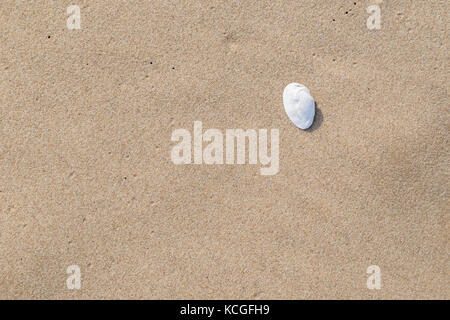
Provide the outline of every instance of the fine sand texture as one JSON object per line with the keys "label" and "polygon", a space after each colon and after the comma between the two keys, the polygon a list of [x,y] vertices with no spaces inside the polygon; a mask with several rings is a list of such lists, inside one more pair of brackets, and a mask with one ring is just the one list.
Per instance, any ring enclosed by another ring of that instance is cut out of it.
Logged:
{"label": "fine sand texture", "polygon": [[[340,0],[207,0],[45,0],[25,1],[1,0],[0,11],[0,299],[416,299],[450,299],[449,225],[449,20],[449,0]],[[172,133],[179,128],[193,132],[194,121],[202,121],[204,131],[213,127],[223,132],[232,128],[279,130],[279,173],[261,176],[259,164],[176,165],[171,161]],[[282,97],[284,87],[293,81],[307,85],[318,106],[313,127],[305,132],[295,127],[284,112]],[[66,25],[69,4],[81,7],[81,29],[69,30]],[[67,288],[67,266],[78,265],[82,277],[80,290]],[[368,266],[380,266],[382,288],[373,290],[367,288]],[[368,29],[369,5],[378,5],[381,10],[381,29]]]}

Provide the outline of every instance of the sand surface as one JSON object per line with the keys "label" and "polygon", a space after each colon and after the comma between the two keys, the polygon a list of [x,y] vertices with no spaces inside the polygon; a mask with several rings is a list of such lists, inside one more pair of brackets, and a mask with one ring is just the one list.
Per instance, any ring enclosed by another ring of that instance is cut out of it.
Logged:
{"label": "sand surface", "polygon": [[[449,251],[449,20],[450,2],[446,0],[327,1],[323,0],[220,1],[134,0],[21,1],[1,0],[0,11],[0,299],[54,299],[113,298],[150,299],[335,299],[450,298]],[[192,131],[194,121],[202,121],[204,128],[280,129],[280,170],[275,176],[261,176],[258,165],[174,165],[170,159],[172,131],[182,128]],[[292,81],[307,85],[319,106],[312,130],[298,130],[285,115],[281,98],[284,87]],[[381,30],[368,30],[366,7],[379,2],[382,21]],[[81,30],[68,30],[66,8],[73,3],[81,6]],[[381,267],[382,289],[368,290],[366,268],[372,264]],[[81,290],[68,290],[66,267],[77,264],[81,271]]]}

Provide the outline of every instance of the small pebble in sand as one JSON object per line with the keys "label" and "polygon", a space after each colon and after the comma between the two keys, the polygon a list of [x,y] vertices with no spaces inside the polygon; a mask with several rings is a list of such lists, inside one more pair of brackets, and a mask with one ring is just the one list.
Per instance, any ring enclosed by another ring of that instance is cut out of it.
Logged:
{"label": "small pebble in sand", "polygon": [[298,83],[291,83],[285,87],[283,94],[283,100],[285,111],[291,121],[299,128],[304,130],[309,128],[312,124],[314,119],[315,111],[315,102],[309,91],[305,86]]}

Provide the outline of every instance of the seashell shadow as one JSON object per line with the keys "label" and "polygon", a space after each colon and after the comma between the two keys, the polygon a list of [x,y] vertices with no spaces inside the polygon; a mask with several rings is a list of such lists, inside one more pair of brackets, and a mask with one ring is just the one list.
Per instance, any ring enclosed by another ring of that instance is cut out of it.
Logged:
{"label": "seashell shadow", "polygon": [[309,128],[303,131],[309,132],[312,132],[318,129],[321,125],[323,121],[323,115],[319,107],[318,108],[318,104],[316,101],[315,108],[315,114],[313,123],[310,128]]}

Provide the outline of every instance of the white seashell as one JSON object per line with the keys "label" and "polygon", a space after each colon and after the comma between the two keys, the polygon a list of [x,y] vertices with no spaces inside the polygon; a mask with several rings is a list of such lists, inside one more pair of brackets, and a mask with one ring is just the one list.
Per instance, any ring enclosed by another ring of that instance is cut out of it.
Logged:
{"label": "white seashell", "polygon": [[288,116],[293,123],[299,128],[304,130],[309,128],[312,124],[314,119],[315,111],[315,102],[309,91],[305,86],[298,83],[291,83],[285,87],[283,94],[283,100],[285,111]]}

